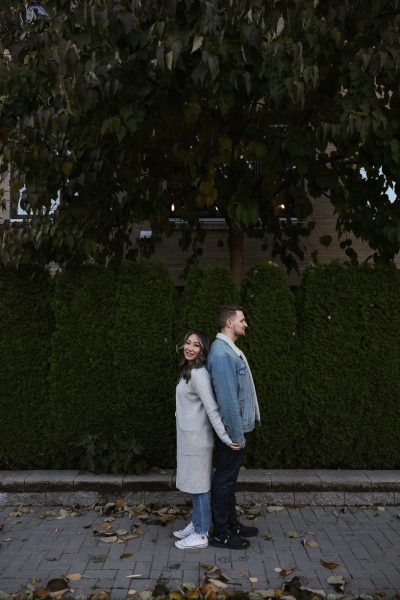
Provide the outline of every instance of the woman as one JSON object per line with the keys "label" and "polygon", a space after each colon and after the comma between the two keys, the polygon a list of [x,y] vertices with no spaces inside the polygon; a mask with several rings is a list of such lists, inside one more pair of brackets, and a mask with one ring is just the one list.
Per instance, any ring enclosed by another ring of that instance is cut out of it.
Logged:
{"label": "woman", "polygon": [[223,425],[213,394],[209,375],[204,365],[209,347],[208,337],[202,332],[194,330],[186,334],[181,351],[183,355],[180,365],[180,377],[176,390],[177,466],[176,486],[179,490],[192,494],[193,513],[191,522],[182,530],[172,532],[179,539],[174,545],[180,549],[191,549],[206,548],[208,544],[208,531],[211,519],[209,492],[211,485],[212,454],[214,437],[213,428],[223,443],[235,450],[239,450],[239,446],[232,442]]}

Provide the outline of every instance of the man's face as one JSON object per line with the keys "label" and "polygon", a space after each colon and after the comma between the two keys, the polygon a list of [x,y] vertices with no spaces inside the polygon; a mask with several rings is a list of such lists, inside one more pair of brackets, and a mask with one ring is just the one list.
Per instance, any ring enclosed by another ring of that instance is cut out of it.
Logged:
{"label": "man's face", "polygon": [[244,315],[242,311],[236,311],[235,317],[229,320],[232,328],[232,332],[236,339],[245,335],[246,334],[247,324]]}

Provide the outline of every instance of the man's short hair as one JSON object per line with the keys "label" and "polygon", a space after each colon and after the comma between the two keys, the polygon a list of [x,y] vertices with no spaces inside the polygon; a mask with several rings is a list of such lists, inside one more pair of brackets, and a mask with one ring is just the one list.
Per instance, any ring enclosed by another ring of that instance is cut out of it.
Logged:
{"label": "man's short hair", "polygon": [[235,316],[237,311],[241,311],[244,312],[242,307],[238,305],[223,305],[220,310],[219,319],[219,325],[220,329],[225,328],[226,324],[229,319],[233,319]]}

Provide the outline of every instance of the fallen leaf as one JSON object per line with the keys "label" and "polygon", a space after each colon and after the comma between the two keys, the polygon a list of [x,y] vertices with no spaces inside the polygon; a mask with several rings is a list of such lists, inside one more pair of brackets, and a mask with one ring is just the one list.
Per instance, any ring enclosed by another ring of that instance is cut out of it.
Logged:
{"label": "fallen leaf", "polygon": [[267,508],[267,512],[273,513],[271,512],[276,512],[284,510],[284,507],[282,506],[268,506]]}
{"label": "fallen leaf", "polygon": [[267,541],[272,541],[273,539],[273,537],[271,533],[267,533],[269,534],[266,534],[262,537]]}
{"label": "fallen leaf", "polygon": [[258,582],[258,578],[256,577],[250,577],[248,578],[250,583],[256,583]]}
{"label": "fallen leaf", "polygon": [[336,590],[342,592],[344,591],[344,587],[346,583],[345,579],[341,576],[337,576],[333,575],[335,576],[329,576],[326,581],[330,584],[335,586]]}
{"label": "fallen leaf", "polygon": [[185,592],[185,598],[188,600],[199,600],[201,596],[200,591],[199,589],[195,588],[196,589],[189,590]]}
{"label": "fallen leaf", "polygon": [[124,553],[122,554],[121,554],[119,558],[122,559],[127,559],[133,556],[133,553]]}
{"label": "fallen leaf", "polygon": [[104,543],[113,543],[117,541],[118,539],[118,537],[116,536],[110,536],[108,537],[100,537],[99,540]]}
{"label": "fallen leaf", "polygon": [[88,600],[108,600],[110,596],[110,593],[105,591],[98,591],[89,595]]}
{"label": "fallen leaf", "polygon": [[67,575],[66,578],[69,581],[78,581],[82,579],[82,575],[79,573],[74,573]]}
{"label": "fallen leaf", "polygon": [[128,575],[125,577],[130,578],[139,578],[144,576],[141,574],[130,574],[132,575]]}
{"label": "fallen leaf", "polygon": [[296,569],[293,567],[287,568],[283,568],[277,567],[273,569],[276,572],[280,574],[280,576],[285,577],[293,572]]}
{"label": "fallen leaf", "polygon": [[306,542],[307,546],[311,547],[312,548],[318,548],[320,547],[318,542],[314,540],[310,540]]}
{"label": "fallen leaf", "polygon": [[184,598],[183,594],[182,593],[177,591],[173,591],[168,594],[168,600],[183,600]]}
{"label": "fallen leaf", "polygon": [[47,588],[36,588],[38,589],[34,590],[35,597],[44,598],[49,597],[49,592]]}
{"label": "fallen leaf", "polygon": [[286,533],[287,537],[292,538],[297,538],[304,537],[305,533],[301,532],[297,532],[294,530],[287,530]]}
{"label": "fallen leaf", "polygon": [[376,510],[382,512],[386,510],[387,509],[383,506],[378,506],[377,505]]}
{"label": "fallen leaf", "polygon": [[111,502],[109,503],[108,503],[103,507],[102,511],[104,515],[108,515],[112,514],[115,510],[116,507],[115,503]]}
{"label": "fallen leaf", "polygon": [[122,529],[118,529],[114,532],[119,536],[123,536],[128,534],[128,531],[125,529],[120,528]]}
{"label": "fallen leaf", "polygon": [[125,507],[125,501],[122,499],[117,499],[115,503],[116,508],[119,510],[124,509]]}
{"label": "fallen leaf", "polygon": [[339,564],[334,562],[322,560],[320,560],[320,564],[326,568],[331,570],[339,568],[340,566]]}
{"label": "fallen leaf", "polygon": [[136,590],[130,589],[129,591],[128,589],[127,595],[129,596],[133,596],[137,594]]}
{"label": "fallen leaf", "polygon": [[226,589],[228,587],[227,584],[221,581],[216,579],[211,579],[210,577],[209,582],[217,587],[222,589]]}
{"label": "fallen leaf", "polygon": [[49,592],[59,592],[68,589],[68,583],[67,579],[63,578],[54,578],[56,579],[49,580],[45,587],[48,591]]}

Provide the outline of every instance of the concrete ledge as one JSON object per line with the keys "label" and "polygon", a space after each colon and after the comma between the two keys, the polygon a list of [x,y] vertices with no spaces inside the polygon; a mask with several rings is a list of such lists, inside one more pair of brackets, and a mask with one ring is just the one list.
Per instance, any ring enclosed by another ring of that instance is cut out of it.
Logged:
{"label": "concrete ledge", "polygon": [[[121,497],[129,504],[158,502],[157,503],[181,503],[188,500],[188,496],[176,490],[174,471],[151,472],[139,475],[109,474],[94,474],[89,472],[74,470],[28,470],[24,471],[0,471],[0,506],[19,504],[30,504],[39,506],[72,505],[89,506],[93,504]],[[376,470],[270,470],[266,469],[250,470],[243,469],[240,473],[237,488],[237,497],[240,502],[260,502],[266,504],[345,506],[376,505],[400,505],[400,470]]]}

